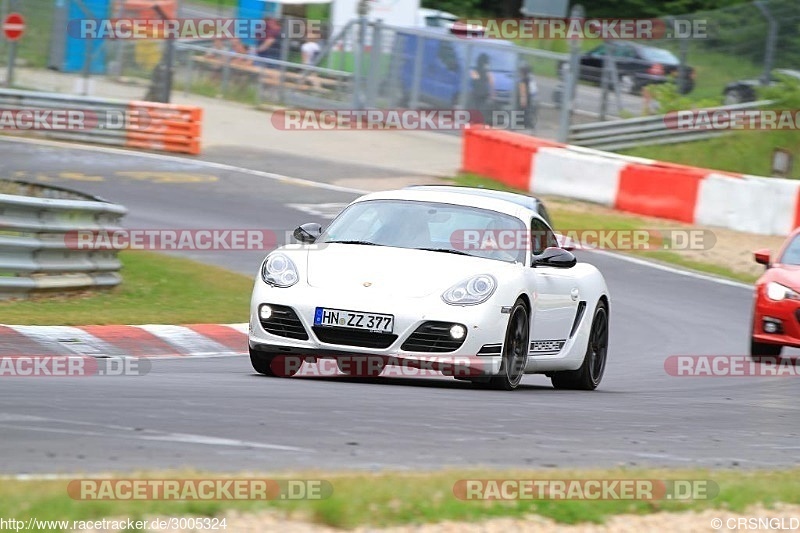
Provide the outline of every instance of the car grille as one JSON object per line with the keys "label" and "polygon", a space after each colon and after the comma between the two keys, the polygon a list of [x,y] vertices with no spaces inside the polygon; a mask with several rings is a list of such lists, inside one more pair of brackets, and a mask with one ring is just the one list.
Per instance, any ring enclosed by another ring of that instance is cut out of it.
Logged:
{"label": "car grille", "polygon": [[799,309],[797,310],[796,310],[795,314],[798,321],[799,323],[800,321],[800,309]]}
{"label": "car grille", "polygon": [[382,349],[387,348],[393,344],[397,339],[397,335],[385,333],[372,332],[346,328],[326,327],[316,326],[312,328],[314,333],[321,342],[340,345]]}
{"label": "car grille", "polygon": [[461,339],[453,339],[450,335],[450,328],[457,324],[444,322],[431,322],[424,323],[417,328],[402,345],[401,349],[407,351],[441,353],[452,352],[460,348],[466,339],[466,335]]}
{"label": "car grille", "polygon": [[264,330],[274,335],[300,340],[308,340],[309,336],[298,316],[292,308],[286,306],[270,305],[272,312],[272,316],[267,320],[260,320],[261,324]]}
{"label": "car grille", "polygon": [[477,356],[483,356],[500,355],[502,352],[502,344],[487,344],[482,347],[478,352]]}

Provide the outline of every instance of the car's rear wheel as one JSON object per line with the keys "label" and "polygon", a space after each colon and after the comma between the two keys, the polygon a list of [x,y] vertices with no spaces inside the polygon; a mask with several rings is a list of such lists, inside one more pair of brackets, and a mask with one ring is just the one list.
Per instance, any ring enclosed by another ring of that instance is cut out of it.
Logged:
{"label": "car's rear wheel", "polygon": [[274,377],[292,377],[299,371],[302,364],[302,359],[293,360],[295,356],[288,356],[265,353],[249,348],[251,364],[255,371],[263,375]]}
{"label": "car's rear wheel", "polygon": [[737,89],[731,89],[726,91],[724,95],[724,105],[733,105],[738,104],[744,102],[744,95]]}
{"label": "car's rear wheel", "polygon": [[607,305],[602,301],[598,305],[594,315],[585,357],[583,363],[579,369],[572,371],[566,371],[554,372],[551,377],[551,381],[555,389],[585,390],[595,390],[602,379],[606,364],[608,344],[608,331],[609,325]]}
{"label": "car's rear wheel", "polygon": [[752,338],[751,339],[750,356],[752,360],[759,362],[767,358],[773,358],[780,357],[782,350],[782,345],[774,344],[761,343]]}
{"label": "car's rear wheel", "polygon": [[499,374],[491,377],[489,383],[492,388],[503,390],[515,390],[523,378],[529,347],[530,322],[527,308],[522,300],[517,300],[511,311],[503,348],[503,356]]}

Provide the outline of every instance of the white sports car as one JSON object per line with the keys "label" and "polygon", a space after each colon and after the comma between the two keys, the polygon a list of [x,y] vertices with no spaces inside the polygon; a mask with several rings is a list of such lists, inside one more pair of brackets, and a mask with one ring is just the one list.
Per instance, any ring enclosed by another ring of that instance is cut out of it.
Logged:
{"label": "white sports car", "polygon": [[546,212],[539,201],[525,195],[471,188],[426,186],[369,194],[354,201],[325,228],[315,223],[299,226],[293,235],[303,244],[283,246],[266,256],[252,294],[249,334],[250,359],[256,372],[273,376],[294,376],[304,361],[334,358],[345,373],[356,374],[354,367],[341,362],[357,357],[371,360],[366,375],[377,376],[387,363],[422,368],[430,364],[444,374],[505,390],[515,390],[525,373],[546,374],[556,388],[594,390],[600,382],[606,366],[610,304],[605,279],[594,266],[577,262],[574,255],[562,247],[546,219]]}

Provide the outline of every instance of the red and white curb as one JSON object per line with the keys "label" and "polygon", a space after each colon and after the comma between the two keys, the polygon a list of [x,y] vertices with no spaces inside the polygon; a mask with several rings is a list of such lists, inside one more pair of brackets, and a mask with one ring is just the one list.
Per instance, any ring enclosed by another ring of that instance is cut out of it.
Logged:
{"label": "red and white curb", "polygon": [[218,357],[248,354],[247,336],[249,324],[200,324],[196,325],[85,326],[32,326],[0,325],[0,357],[39,356],[129,357],[167,358],[174,357]]}

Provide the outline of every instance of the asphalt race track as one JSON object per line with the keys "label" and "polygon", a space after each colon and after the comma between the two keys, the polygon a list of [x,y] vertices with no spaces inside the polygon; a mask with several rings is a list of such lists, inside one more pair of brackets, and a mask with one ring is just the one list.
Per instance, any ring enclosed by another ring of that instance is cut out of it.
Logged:
{"label": "asphalt race track", "polygon": [[[299,469],[303,468],[420,469],[467,465],[497,467],[649,466],[770,467],[797,465],[800,448],[800,380],[793,378],[732,378],[672,377],[665,372],[664,361],[670,355],[743,355],[747,352],[752,298],[749,288],[683,275],[603,254],[581,253],[579,259],[596,264],[606,276],[611,290],[611,347],[605,379],[596,393],[554,391],[545,377],[529,376],[514,393],[477,390],[456,380],[383,378],[365,381],[346,378],[271,379],[254,374],[246,357],[154,361],[151,374],[140,377],[0,379],[1,473],[99,472],[120,470],[191,467],[218,471]],[[315,218],[289,204],[347,203],[356,193],[216,168],[191,160],[177,161],[0,140],[0,165],[5,177],[36,180],[100,195],[131,209],[125,225],[132,228],[267,228],[284,231]],[[189,255],[251,275],[255,272],[262,254],[253,251]],[[308,159],[305,178],[322,180],[333,174],[369,174],[365,167],[316,169]],[[300,161],[267,161],[261,170],[279,172]]]}

